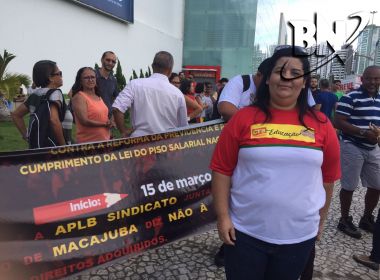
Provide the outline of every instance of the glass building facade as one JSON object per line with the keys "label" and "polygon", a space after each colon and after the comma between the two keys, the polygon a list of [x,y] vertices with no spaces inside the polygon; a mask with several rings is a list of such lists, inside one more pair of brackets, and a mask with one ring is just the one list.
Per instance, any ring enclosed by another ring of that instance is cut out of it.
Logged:
{"label": "glass building facade", "polygon": [[356,73],[360,75],[364,72],[365,68],[371,65],[380,65],[380,26],[372,25],[366,26],[359,36],[358,41],[358,48],[356,58],[357,56],[356,67]]}
{"label": "glass building facade", "polygon": [[192,65],[221,66],[221,75],[229,78],[237,74],[252,73],[253,67],[253,58],[256,24],[257,4],[258,0],[185,0],[185,19],[183,65]]}

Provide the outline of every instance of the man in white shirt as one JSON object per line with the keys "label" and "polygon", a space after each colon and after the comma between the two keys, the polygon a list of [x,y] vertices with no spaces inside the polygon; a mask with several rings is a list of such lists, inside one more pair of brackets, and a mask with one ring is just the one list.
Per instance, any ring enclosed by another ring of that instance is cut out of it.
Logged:
{"label": "man in white shirt", "polygon": [[[136,137],[151,134],[160,133],[175,128],[187,126],[187,111],[184,97],[180,90],[168,82],[168,78],[171,74],[174,62],[171,54],[164,51],[159,51],[155,56],[152,64],[153,74],[148,78],[136,79],[131,81],[119,94],[112,105],[113,109],[113,113],[116,125],[123,137]],[[131,108],[131,116],[133,131],[131,135],[124,123],[124,113]]]}
{"label": "man in white shirt", "polygon": [[256,75],[238,75],[229,80],[222,91],[219,99],[217,107],[220,114],[226,122],[240,109],[244,107],[248,106],[252,103],[256,90],[260,83],[264,72],[269,62],[269,58],[266,58],[259,66]]}

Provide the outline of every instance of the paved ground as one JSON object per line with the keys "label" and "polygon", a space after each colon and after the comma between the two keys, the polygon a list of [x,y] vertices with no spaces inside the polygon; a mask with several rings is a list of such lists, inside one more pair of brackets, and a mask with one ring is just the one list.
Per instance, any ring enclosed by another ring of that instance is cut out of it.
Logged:
{"label": "paved ground", "polygon": [[[188,238],[145,253],[125,261],[120,261],[103,269],[95,269],[70,279],[75,280],[110,280],[115,279],[136,280],[143,279],[182,280],[195,279],[199,280],[214,279],[225,279],[223,268],[217,268],[213,263],[213,256],[220,244],[216,231],[212,230],[203,234]],[[367,253],[371,250],[372,235],[364,232],[362,239],[358,240],[346,236],[336,230],[336,225],[339,218],[339,212],[338,187],[336,187],[334,196],[323,238],[317,245],[317,254],[315,262],[314,280],[365,280],[380,279],[376,272],[357,264],[351,259],[354,253]],[[361,189],[355,193],[352,211],[356,225],[363,210],[363,199],[365,190]]]}

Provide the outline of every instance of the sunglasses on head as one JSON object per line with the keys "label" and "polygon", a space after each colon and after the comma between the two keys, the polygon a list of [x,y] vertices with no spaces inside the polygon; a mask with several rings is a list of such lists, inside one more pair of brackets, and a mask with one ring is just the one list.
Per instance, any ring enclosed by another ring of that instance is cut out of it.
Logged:
{"label": "sunglasses on head", "polygon": [[275,54],[277,52],[284,49],[293,49],[293,54],[298,55],[308,55],[308,53],[305,49],[305,48],[299,46],[291,45],[280,45],[275,48],[273,53]]}

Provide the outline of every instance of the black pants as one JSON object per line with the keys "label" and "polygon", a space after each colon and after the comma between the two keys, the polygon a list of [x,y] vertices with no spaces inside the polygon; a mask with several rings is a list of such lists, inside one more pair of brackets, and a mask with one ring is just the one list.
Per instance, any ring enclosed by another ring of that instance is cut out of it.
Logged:
{"label": "black pants", "polygon": [[280,280],[297,280],[300,276],[307,262],[311,252],[315,244],[315,238],[310,239],[300,243],[281,245],[273,244],[259,240],[240,232],[235,229],[236,239],[235,246],[225,245],[225,263],[226,275],[228,280]]}
{"label": "black pants", "polygon": [[300,280],[312,280],[314,267],[315,251],[315,245],[312,249],[311,254],[310,252],[309,258],[305,267],[304,271],[302,272]]}

